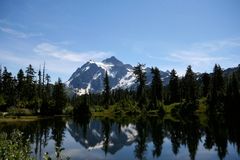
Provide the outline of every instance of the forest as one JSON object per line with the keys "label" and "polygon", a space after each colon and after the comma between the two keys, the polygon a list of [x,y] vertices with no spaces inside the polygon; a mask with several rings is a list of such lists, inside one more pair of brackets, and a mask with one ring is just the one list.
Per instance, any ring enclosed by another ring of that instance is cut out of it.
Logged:
{"label": "forest", "polygon": [[72,96],[68,95],[69,90],[59,78],[57,82],[51,84],[50,76],[46,72],[45,66],[36,72],[30,63],[24,72],[21,68],[15,77],[5,68],[0,67],[0,112],[6,112],[11,115],[61,115],[65,114],[77,116],[88,116],[94,113],[98,113],[120,115],[146,114],[145,113],[161,115],[165,113],[170,113],[174,115],[190,115],[199,112],[205,112],[209,114],[221,114],[236,113],[240,102],[240,66],[229,74],[223,74],[223,70],[220,65],[216,64],[213,69],[212,73],[208,73],[198,74],[193,71],[189,64],[183,77],[178,77],[177,72],[173,69],[170,73],[170,80],[168,86],[163,86],[161,79],[160,70],[156,67],[151,67],[152,78],[152,82],[149,86],[146,83],[145,65],[140,63],[134,67],[133,72],[136,78],[136,87],[133,89],[119,89],[111,90],[107,71],[103,80],[104,88],[103,93],[91,93],[79,96],[76,94]]}

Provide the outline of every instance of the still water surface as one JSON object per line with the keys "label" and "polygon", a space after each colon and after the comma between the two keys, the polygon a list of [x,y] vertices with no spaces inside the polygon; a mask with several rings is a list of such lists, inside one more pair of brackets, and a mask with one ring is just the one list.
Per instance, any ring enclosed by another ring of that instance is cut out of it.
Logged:
{"label": "still water surface", "polygon": [[59,118],[45,119],[34,122],[0,123],[0,133],[2,131],[11,133],[16,128],[22,131],[26,138],[30,138],[32,151],[32,155],[38,159],[42,159],[44,153],[48,152],[51,157],[56,157],[56,147],[62,149],[60,156],[63,158],[69,157],[73,160],[80,160],[84,159],[93,160],[109,159],[117,160],[146,159],[163,159],[170,160],[177,159],[181,160],[190,159],[202,159],[206,160],[223,159],[230,159],[228,160],[240,159],[240,126],[236,119],[227,119],[222,117],[208,118],[204,116],[198,116],[186,119],[166,117],[162,118],[158,117],[145,117],[118,119],[99,118],[83,119],[74,120],[70,118],[63,117]]}

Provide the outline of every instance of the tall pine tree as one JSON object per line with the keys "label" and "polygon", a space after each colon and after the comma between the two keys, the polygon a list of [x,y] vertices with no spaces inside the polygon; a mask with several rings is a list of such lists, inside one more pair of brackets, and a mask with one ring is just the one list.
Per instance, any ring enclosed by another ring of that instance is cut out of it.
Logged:
{"label": "tall pine tree", "polygon": [[34,99],[36,93],[35,90],[35,80],[34,82],[35,74],[36,72],[34,70],[31,64],[27,67],[27,68],[25,72],[26,72],[26,78],[25,93],[26,95],[28,100],[31,101],[29,100],[33,100],[33,97]]}
{"label": "tall pine tree", "polygon": [[178,102],[180,101],[180,97],[179,92],[180,92],[179,87],[179,81],[176,71],[173,69],[170,73],[169,89],[169,95],[170,103]]}
{"label": "tall pine tree", "polygon": [[151,109],[156,109],[157,105],[157,101],[162,101],[162,88],[163,88],[160,74],[160,70],[156,67],[155,68],[151,68],[152,77],[151,92],[151,99],[153,106],[154,107]]}
{"label": "tall pine tree", "polygon": [[195,104],[194,103],[196,102],[197,94],[196,78],[195,74],[192,70],[190,64],[187,68],[187,69],[184,79],[184,83],[185,83],[184,85],[185,99],[187,103]]}
{"label": "tall pine tree", "polygon": [[220,65],[215,64],[213,71],[212,77],[211,80],[210,93],[208,97],[208,101],[210,105],[209,108],[210,113],[223,113],[224,109],[224,105],[225,89],[224,83],[223,72],[220,66]]}
{"label": "tall pine tree", "polygon": [[208,73],[203,73],[201,78],[202,84],[202,95],[203,97],[207,97],[208,93],[209,93],[210,85],[210,77]]}
{"label": "tall pine tree", "polygon": [[106,71],[104,79],[104,104],[107,109],[110,103],[110,90],[109,79],[107,71]]}
{"label": "tall pine tree", "polygon": [[19,100],[23,100],[24,98],[24,92],[25,78],[24,73],[22,69],[21,68],[17,74],[17,82],[18,80],[17,86],[17,90],[18,98]]}
{"label": "tall pine tree", "polygon": [[141,109],[146,102],[146,98],[144,94],[145,92],[146,75],[145,68],[145,64],[141,64],[139,63],[138,65],[134,67],[133,72],[135,74],[137,83],[138,83],[137,92],[137,97],[140,108],[141,106]]}
{"label": "tall pine tree", "polygon": [[59,77],[58,80],[55,84],[53,88],[53,97],[55,104],[53,110],[54,114],[62,114],[62,112],[64,108],[66,105],[67,100],[65,91],[64,86],[64,85]]}

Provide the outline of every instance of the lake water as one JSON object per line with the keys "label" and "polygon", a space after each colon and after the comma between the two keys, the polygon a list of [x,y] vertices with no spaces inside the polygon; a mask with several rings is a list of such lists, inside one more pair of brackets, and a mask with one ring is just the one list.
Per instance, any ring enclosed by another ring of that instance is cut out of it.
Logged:
{"label": "lake water", "polygon": [[0,123],[0,131],[10,133],[16,128],[24,132],[24,137],[30,138],[32,151],[32,155],[38,159],[42,158],[44,153],[48,152],[51,157],[56,159],[56,147],[62,149],[60,156],[63,158],[69,157],[73,160],[83,160],[81,159],[96,160],[108,159],[117,160],[146,159],[163,159],[170,160],[177,159],[181,160],[190,159],[202,160],[227,159],[231,160],[240,159],[240,125],[238,119],[228,119],[221,117],[214,117],[208,118],[205,116],[197,116],[186,119],[180,118],[173,118],[169,116],[161,117],[142,117],[133,117],[119,118],[114,120],[106,118],[76,119],[61,117],[41,120],[33,122],[22,122]]}

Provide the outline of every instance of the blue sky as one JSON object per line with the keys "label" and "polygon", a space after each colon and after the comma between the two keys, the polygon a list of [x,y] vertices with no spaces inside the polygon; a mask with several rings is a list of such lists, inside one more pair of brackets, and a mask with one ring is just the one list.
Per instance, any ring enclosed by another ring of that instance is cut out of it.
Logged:
{"label": "blue sky", "polygon": [[54,82],[59,76],[65,82],[75,70],[90,59],[98,61],[102,60],[113,55],[125,63],[135,65],[139,62],[144,63],[148,66],[156,66],[165,71],[175,68],[180,75],[184,74],[187,66],[190,64],[195,72],[211,72],[214,64],[218,63],[224,68],[233,67],[240,63],[240,0],[118,0],[50,0],[52,1],[44,0],[35,1],[29,0],[0,0],[0,64],[7,67],[10,71],[16,74],[20,68],[25,69],[27,65],[31,63],[37,70],[45,61],[47,70]]}

